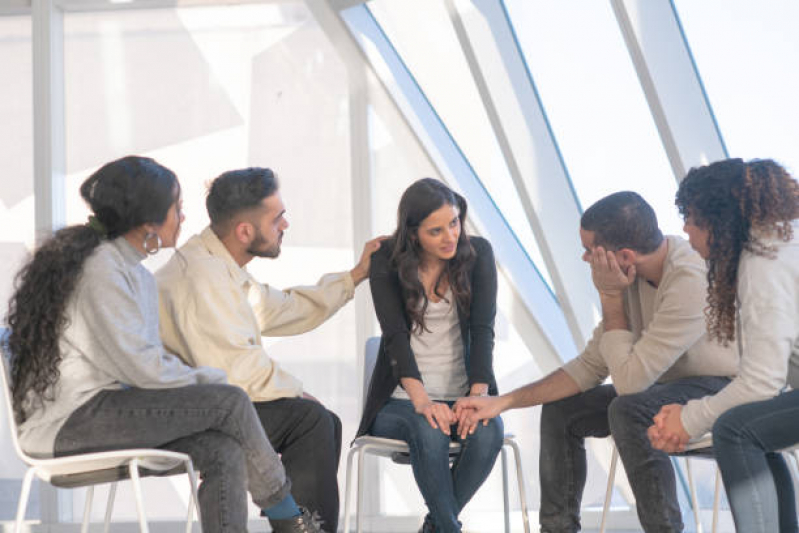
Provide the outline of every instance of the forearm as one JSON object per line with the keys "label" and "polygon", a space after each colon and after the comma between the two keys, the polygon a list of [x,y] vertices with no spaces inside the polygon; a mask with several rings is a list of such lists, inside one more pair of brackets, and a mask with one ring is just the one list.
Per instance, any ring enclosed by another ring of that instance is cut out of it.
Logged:
{"label": "forearm", "polygon": [[417,410],[431,402],[422,382],[418,379],[405,377],[400,379],[400,383],[410,398],[411,402]]}
{"label": "forearm", "polygon": [[581,389],[574,379],[562,369],[558,369],[540,380],[527,385],[500,397],[503,403],[503,410],[528,407],[556,401],[580,393]]}
{"label": "forearm", "polygon": [[604,331],[620,330],[628,330],[627,318],[624,311],[622,291],[613,291],[611,292],[600,292],[600,300],[602,308]]}
{"label": "forearm", "polygon": [[471,385],[469,393],[470,396],[484,396],[488,394],[488,389],[489,387],[487,383],[475,383]]}

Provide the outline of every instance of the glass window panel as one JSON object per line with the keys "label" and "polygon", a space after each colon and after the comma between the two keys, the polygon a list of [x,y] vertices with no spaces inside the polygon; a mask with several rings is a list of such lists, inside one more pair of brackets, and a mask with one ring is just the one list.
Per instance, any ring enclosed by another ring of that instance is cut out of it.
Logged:
{"label": "glass window panel", "polygon": [[444,2],[432,2],[428,0],[407,0],[400,2],[389,0],[374,0],[368,4],[370,10],[418,83],[427,98],[510,225],[545,280],[551,286],[550,278],[501,152],[448,14]]}
{"label": "glass window panel", "polygon": [[639,193],[655,208],[661,226],[667,233],[681,233],[682,224],[673,205],[676,183],[609,2],[584,2],[580,0],[565,0],[558,2],[531,2],[524,0],[507,0],[506,5],[582,206],[586,208],[600,198],[620,190],[633,190]]}
{"label": "glass window panel", "polygon": [[786,165],[796,177],[799,172],[799,108],[796,104],[796,96],[799,92],[799,69],[796,65],[799,48],[799,4],[793,0],[774,0],[767,2],[748,2],[744,0],[707,0],[700,2],[677,0],[676,5],[691,50],[730,155],[745,158],[772,158]]}
{"label": "glass window panel", "polygon": [[[0,77],[0,140],[0,167],[2,171],[0,191],[0,305],[4,327],[8,300],[12,294],[14,276],[27,257],[34,243],[33,138],[31,17],[27,16],[0,16],[0,63],[3,73]],[[14,519],[23,474],[25,470],[24,465],[18,460],[10,442],[5,416],[0,413],[0,520]],[[27,513],[27,518],[36,519],[39,515],[38,488],[34,485]]]}

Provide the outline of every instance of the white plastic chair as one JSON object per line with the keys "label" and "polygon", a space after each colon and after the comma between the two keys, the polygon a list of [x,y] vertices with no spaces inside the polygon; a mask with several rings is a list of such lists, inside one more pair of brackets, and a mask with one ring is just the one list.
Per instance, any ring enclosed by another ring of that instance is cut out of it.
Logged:
{"label": "white plastic chair", "polygon": [[[409,449],[405,441],[369,436],[362,436],[355,439],[347,456],[344,513],[344,533],[350,533],[350,499],[353,456],[357,455],[356,533],[362,533],[362,501],[364,489],[364,459],[367,454],[390,458],[399,464],[409,464]],[[508,482],[507,448],[513,451],[525,533],[530,533],[525,486],[521,464],[521,454],[513,434],[505,433],[501,454],[505,532],[510,533],[510,518]],[[380,339],[374,337],[367,340],[364,363],[364,398],[368,389],[370,378],[376,362]],[[461,444],[454,442],[450,444],[450,458],[454,457],[460,452]]]}
{"label": "white plastic chair", "polygon": [[[714,459],[712,434],[706,434],[701,438],[688,444],[685,451],[675,455],[683,457],[685,461],[686,474],[697,533],[703,533],[703,528],[701,522],[700,510],[692,472],[690,458],[694,457]],[[599,533],[605,533],[606,521],[615,479],[615,472],[618,461],[618,451],[613,442],[613,452],[608,475],[608,481],[604,503],[601,523]],[[717,533],[721,493],[723,488],[721,472],[717,467],[715,479],[713,511],[711,532]],[[799,446],[783,449],[782,453],[790,453],[799,469]]]}
{"label": "white plastic chair", "polygon": [[57,487],[66,488],[87,487],[86,498],[81,533],[88,532],[94,485],[111,482],[105,517],[105,532],[109,531],[117,480],[130,479],[133,485],[141,533],[148,533],[148,526],[144,512],[140,478],[153,475],[163,475],[188,474],[191,490],[186,527],[186,533],[191,533],[193,521],[193,508],[198,505],[197,494],[197,482],[191,459],[187,454],[157,449],[130,449],[81,454],[54,458],[35,458],[26,454],[19,444],[6,366],[6,329],[0,328],[0,347],[2,366],[0,377],[3,391],[4,413],[7,419],[12,443],[17,455],[28,467],[24,477],[16,516],[14,532],[20,533],[25,514],[34,476]]}

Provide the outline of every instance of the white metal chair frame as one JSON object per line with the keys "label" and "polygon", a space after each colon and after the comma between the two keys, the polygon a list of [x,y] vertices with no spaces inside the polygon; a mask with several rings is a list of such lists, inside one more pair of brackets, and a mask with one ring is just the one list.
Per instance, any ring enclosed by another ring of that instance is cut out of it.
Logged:
{"label": "white metal chair frame", "polygon": [[[350,533],[350,508],[351,480],[353,458],[357,453],[356,533],[362,533],[362,506],[364,479],[364,459],[367,454],[395,459],[395,462],[408,463],[409,448],[405,441],[371,436],[362,436],[355,439],[347,456],[344,510],[344,533]],[[525,533],[530,533],[525,485],[521,463],[521,454],[514,435],[505,433],[501,454],[505,532],[510,533],[507,452],[509,447],[513,452]],[[379,344],[379,338],[372,338],[367,341],[364,365],[364,396],[367,391]],[[449,452],[451,458],[460,453],[461,444],[452,441]],[[399,457],[403,460],[396,461]]]}
{"label": "white metal chair frame", "polygon": [[133,486],[141,533],[148,533],[148,526],[144,512],[140,478],[152,475],[172,475],[184,473],[188,474],[191,490],[186,527],[186,533],[191,533],[194,507],[198,506],[197,493],[197,480],[190,457],[182,453],[157,449],[130,449],[80,454],[54,458],[38,458],[29,456],[19,444],[6,366],[5,345],[5,331],[0,329],[2,367],[0,371],[5,405],[5,411],[12,443],[16,454],[28,467],[23,480],[13,532],[20,533],[24,519],[33,479],[37,477],[57,487],[72,488],[87,486],[81,533],[88,531],[95,484],[111,482],[105,516],[105,532],[109,531],[116,489],[117,480],[130,479]]}
{"label": "white metal chair frame", "polygon": [[[703,533],[699,506],[691,466],[690,458],[698,458],[713,459],[713,448],[712,435],[708,434],[686,446],[686,454],[679,454],[685,461],[686,474],[695,523],[696,533]],[[604,533],[606,528],[606,522],[615,479],[615,473],[618,461],[618,451],[613,442],[612,458],[608,474],[608,480],[599,533]],[[723,488],[720,469],[716,468],[713,509],[711,532],[717,533],[721,493]],[[799,446],[782,450],[782,452],[791,454],[799,470]]]}

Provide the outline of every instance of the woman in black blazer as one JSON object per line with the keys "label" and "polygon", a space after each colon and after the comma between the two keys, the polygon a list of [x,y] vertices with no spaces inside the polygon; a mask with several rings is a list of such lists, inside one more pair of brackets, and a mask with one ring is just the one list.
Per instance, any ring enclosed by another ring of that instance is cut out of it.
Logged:
{"label": "woman in black blazer", "polygon": [[[503,427],[500,417],[478,424],[467,424],[465,413],[459,418],[453,413],[452,406],[459,396],[497,394],[492,364],[496,307],[496,268],[491,247],[485,239],[467,236],[462,230],[466,218],[467,206],[465,199],[437,180],[426,178],[414,183],[405,191],[399,205],[397,230],[371,258],[370,283],[374,303],[382,334],[377,363],[371,381],[358,435],[369,434],[408,442],[414,476],[429,510],[421,532],[460,532],[459,513],[490,473],[503,442]],[[448,451],[450,441],[461,441],[462,450],[450,469]]]}

